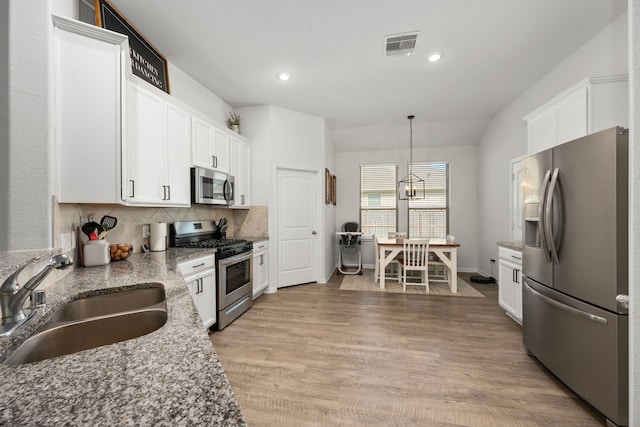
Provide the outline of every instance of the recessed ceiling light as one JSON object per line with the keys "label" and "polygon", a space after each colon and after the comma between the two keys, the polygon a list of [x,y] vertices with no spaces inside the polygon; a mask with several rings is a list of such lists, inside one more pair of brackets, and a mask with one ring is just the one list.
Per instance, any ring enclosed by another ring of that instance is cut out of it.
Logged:
{"label": "recessed ceiling light", "polygon": [[291,77],[289,73],[283,72],[282,72],[278,74],[278,78],[283,81],[288,81],[290,78]]}
{"label": "recessed ceiling light", "polygon": [[435,62],[439,61],[442,57],[442,54],[439,52],[433,52],[427,55],[427,60],[430,62]]}

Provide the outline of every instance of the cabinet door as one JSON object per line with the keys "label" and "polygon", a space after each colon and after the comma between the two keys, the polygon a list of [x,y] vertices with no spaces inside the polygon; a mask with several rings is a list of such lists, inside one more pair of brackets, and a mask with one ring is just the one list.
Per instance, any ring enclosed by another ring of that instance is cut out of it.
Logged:
{"label": "cabinet door", "polygon": [[499,305],[510,315],[520,323],[522,319],[521,273],[521,269],[518,265],[507,262],[499,258]]}
{"label": "cabinet door", "polygon": [[121,203],[120,151],[122,126],[121,121],[121,59],[125,53],[124,44],[127,38],[106,30],[56,16],[52,16],[55,27],[53,43],[54,63],[54,96],[56,105],[54,133],[57,149],[58,201],[62,203]]}
{"label": "cabinet door", "polygon": [[126,181],[123,199],[131,203],[154,204],[162,203],[165,197],[165,191],[166,153],[164,129],[164,106],[161,98],[143,88],[138,84],[129,84],[128,120],[127,127],[126,156],[123,168],[126,174]]}
{"label": "cabinet door", "polygon": [[236,138],[232,138],[231,143],[232,150],[231,157],[231,174],[235,179],[234,187],[235,197],[233,208],[250,208],[250,202],[250,145],[242,140]]}
{"label": "cabinet door", "polygon": [[213,150],[213,126],[198,117],[193,117],[192,122],[192,165],[201,167],[212,168],[214,165]]}
{"label": "cabinet door", "polygon": [[216,322],[216,306],[215,283],[215,271],[190,277],[185,279],[186,284],[198,312],[206,328],[208,328]]}
{"label": "cabinet door", "polygon": [[230,161],[231,156],[230,149],[230,135],[225,131],[215,128],[214,127],[213,134],[214,132],[213,142],[214,168],[222,172],[229,173],[230,171]]}
{"label": "cabinet door", "polygon": [[587,135],[588,131],[588,116],[587,93],[587,87],[583,86],[576,89],[559,101],[555,109],[556,133],[556,141],[555,146]]}
{"label": "cabinet door", "polygon": [[191,118],[188,112],[178,106],[166,102],[166,125],[167,163],[166,194],[166,203],[172,205],[190,205],[190,200],[189,155],[191,131]]}
{"label": "cabinet door", "polygon": [[528,153],[533,154],[555,146],[555,116],[554,111],[546,110],[542,113],[529,119],[528,124]]}
{"label": "cabinet door", "polygon": [[216,296],[215,275],[215,271],[205,274],[200,277],[200,281],[199,306],[200,314],[204,324],[207,328],[216,323]]}
{"label": "cabinet door", "polygon": [[255,298],[262,293],[268,286],[268,251],[262,251],[253,254],[253,298]]}
{"label": "cabinet door", "polygon": [[199,277],[191,277],[189,278],[185,278],[186,285],[189,292],[196,308],[199,313],[201,312],[200,306],[199,289]]}

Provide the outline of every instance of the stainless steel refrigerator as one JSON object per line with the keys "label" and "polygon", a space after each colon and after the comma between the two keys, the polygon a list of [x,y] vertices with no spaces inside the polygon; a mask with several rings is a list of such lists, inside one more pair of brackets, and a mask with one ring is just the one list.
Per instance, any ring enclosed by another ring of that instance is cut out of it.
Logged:
{"label": "stainless steel refrigerator", "polygon": [[624,303],[628,293],[628,134],[626,129],[615,127],[569,142],[526,158],[523,163],[522,180],[524,225],[523,274],[523,341],[529,353],[534,356],[571,389],[604,415],[610,425],[628,426],[628,305]]}

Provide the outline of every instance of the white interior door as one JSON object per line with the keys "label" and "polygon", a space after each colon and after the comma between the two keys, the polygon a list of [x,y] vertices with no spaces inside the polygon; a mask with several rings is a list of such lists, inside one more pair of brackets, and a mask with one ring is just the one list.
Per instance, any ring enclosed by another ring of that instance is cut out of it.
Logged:
{"label": "white interior door", "polygon": [[317,176],[315,172],[284,169],[277,169],[277,219],[278,243],[277,259],[278,273],[277,288],[316,281],[316,266],[318,234],[317,203]]}

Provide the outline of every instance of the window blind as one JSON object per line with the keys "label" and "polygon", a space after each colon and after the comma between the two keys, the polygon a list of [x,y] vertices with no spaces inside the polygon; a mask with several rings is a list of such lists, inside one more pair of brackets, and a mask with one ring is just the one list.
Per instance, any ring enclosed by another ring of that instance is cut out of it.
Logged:
{"label": "window blind", "polygon": [[425,180],[425,186],[426,190],[425,199],[410,199],[408,203],[409,207],[409,236],[415,238],[419,237],[430,238],[445,238],[448,233],[449,227],[449,164],[445,162],[437,163],[414,163],[411,169],[414,174]]}
{"label": "window blind", "polygon": [[388,232],[396,230],[397,222],[397,199],[396,195],[397,177],[397,165],[361,165],[360,184],[360,222],[363,235],[368,236],[377,235],[386,237]]}

